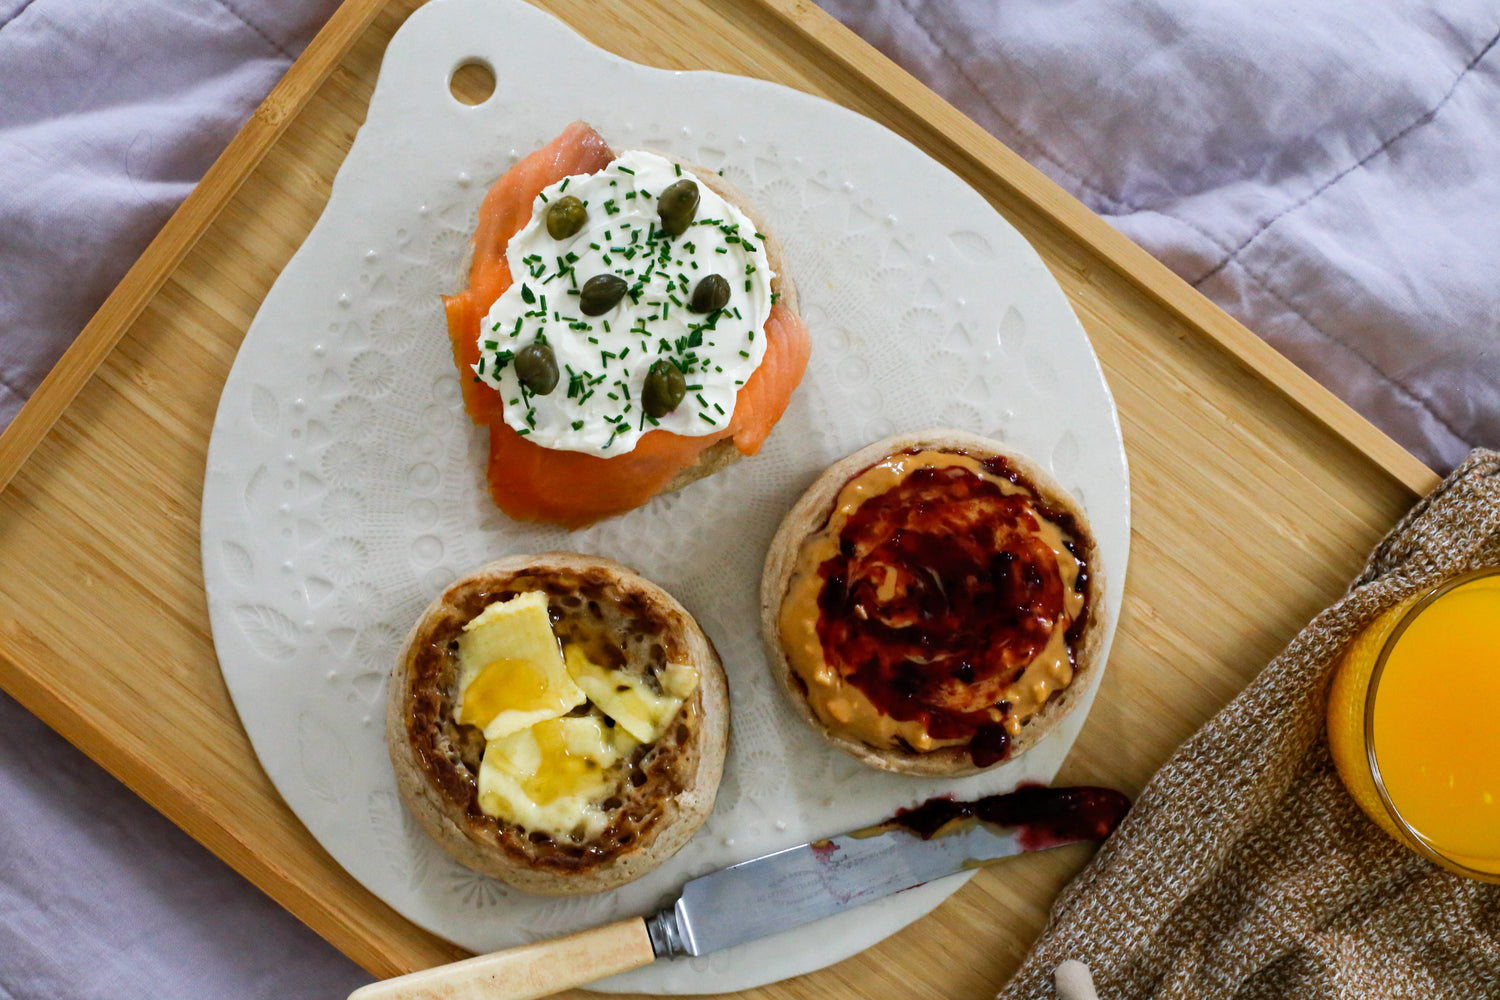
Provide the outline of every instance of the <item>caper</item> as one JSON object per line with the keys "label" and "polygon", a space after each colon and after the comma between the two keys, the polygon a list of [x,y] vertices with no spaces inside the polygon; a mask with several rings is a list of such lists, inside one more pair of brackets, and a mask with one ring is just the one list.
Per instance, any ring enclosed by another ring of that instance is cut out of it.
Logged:
{"label": "caper", "polygon": [[728,304],[730,296],[730,288],[726,278],[717,274],[710,274],[699,281],[694,288],[690,298],[690,308],[696,313],[709,313],[723,308]]}
{"label": "caper", "polygon": [[573,196],[565,196],[550,204],[546,213],[546,227],[549,234],[554,240],[561,240],[574,235],[583,227],[587,219],[587,212],[581,200]]}
{"label": "caper", "polygon": [[668,186],[659,197],[658,206],[661,228],[668,236],[678,236],[685,232],[693,221],[700,199],[698,186],[692,179],[683,178]]}
{"label": "caper", "polygon": [[513,362],[516,373],[523,386],[533,395],[546,395],[554,390],[559,380],[559,372],[554,352],[550,345],[534,342],[516,353]]}
{"label": "caper", "polygon": [[681,402],[686,394],[686,382],[684,374],[675,364],[666,360],[658,360],[651,365],[643,385],[642,404],[647,415],[653,418],[659,418],[673,411]]}
{"label": "caper", "polygon": [[607,273],[593,276],[586,281],[580,290],[579,305],[580,311],[587,316],[598,316],[604,314],[617,305],[628,290],[628,283],[617,274]]}

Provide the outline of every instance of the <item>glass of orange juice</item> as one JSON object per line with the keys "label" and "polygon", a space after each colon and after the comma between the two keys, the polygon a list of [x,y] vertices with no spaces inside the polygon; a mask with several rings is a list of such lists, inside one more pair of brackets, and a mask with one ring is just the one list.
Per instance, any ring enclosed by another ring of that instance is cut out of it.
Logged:
{"label": "glass of orange juice", "polygon": [[1330,747],[1342,780],[1365,812],[1392,837],[1446,868],[1476,879],[1500,883],[1500,566],[1460,576],[1398,604],[1374,620],[1346,649],[1330,690],[1328,725]]}

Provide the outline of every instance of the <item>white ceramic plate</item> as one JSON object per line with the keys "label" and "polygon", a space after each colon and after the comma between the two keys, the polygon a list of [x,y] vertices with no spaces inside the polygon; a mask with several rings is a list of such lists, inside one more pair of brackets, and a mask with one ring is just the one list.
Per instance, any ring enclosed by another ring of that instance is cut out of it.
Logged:
{"label": "white ceramic plate", "polygon": [[[268,776],[316,838],[364,886],[418,924],[478,952],[580,929],[664,905],[687,878],[739,860],[867,824],[938,793],[972,797],[1052,778],[1084,719],[1086,706],[1034,751],[979,777],[946,782],[879,774],[824,746],[794,717],[768,676],[756,637],[760,564],[779,519],[823,467],[894,431],[950,425],[1004,439],[1043,463],[1086,504],[1108,571],[1108,619],[1119,615],[1129,534],[1127,477],[1116,413],[1096,359],[1064,296],[1033,249],[971,189],[903,139],[840,107],[766,82],[709,73],[673,73],[633,65],[587,44],[558,22],[515,0],[438,0],[416,11],[389,45],[367,121],[339,173],[323,216],[266,298],[246,337],[222,395],[209,455],[202,516],[204,570],[214,637],[226,684]],[[595,123],[615,147],[664,150],[718,170],[749,194],[783,239],[815,345],[806,378],[761,454],[647,507],[580,532],[512,523],[491,506],[483,481],[485,438],[463,415],[438,296],[458,290],[479,200],[493,178],[577,117]],[[404,633],[429,600],[459,574],[500,555],[556,548],[603,554],[634,566],[685,602],[720,648],[730,678],[734,734],[715,813],[687,848],[652,875],[614,892],[571,900],[531,897],[458,867],[417,828],[399,805],[383,741],[382,689]],[[925,913],[960,885],[962,876],[919,888],[803,930],[690,961],[662,962],[603,984],[610,989],[678,993],[737,991],[815,969],[862,950]],[[465,107],[447,89],[452,71],[474,58],[495,67],[497,91],[484,105]]]}

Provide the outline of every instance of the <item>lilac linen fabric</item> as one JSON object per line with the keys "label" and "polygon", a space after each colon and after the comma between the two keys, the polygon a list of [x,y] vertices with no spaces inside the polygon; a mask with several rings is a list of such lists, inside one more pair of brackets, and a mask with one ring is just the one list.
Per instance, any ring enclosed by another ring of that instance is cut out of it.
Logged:
{"label": "lilac linen fabric", "polygon": [[[1279,0],[1241,5],[1182,0],[822,0],[823,5],[1120,228],[1437,469],[1451,468],[1471,445],[1500,445],[1500,352],[1494,306],[1500,255],[1500,13],[1491,0],[1347,3],[1342,0]],[[5,425],[160,226],[334,8],[336,0],[176,0],[114,4],[71,0],[0,0],[0,427]],[[67,1000],[101,997],[342,997],[368,977],[2,695],[0,702],[0,1000]]]}
{"label": "lilac linen fabric", "polygon": [[209,2],[141,0],[127,4],[93,3],[81,0],[0,0],[0,427],[10,419],[137,256],[337,4],[329,0],[286,4]]}
{"label": "lilac linen fabric", "polygon": [[1500,8],[1491,0],[1280,0],[1243,4],[1179,0],[821,0],[823,6],[985,127],[1433,467],[1447,472],[1474,446],[1500,446],[1500,53]]}
{"label": "lilac linen fabric", "polygon": [[[140,252],[334,8],[332,0],[294,3],[164,2],[102,3],[79,0],[0,1],[0,427],[8,421]],[[372,978],[5,696],[0,694],[0,1000],[343,997]]]}

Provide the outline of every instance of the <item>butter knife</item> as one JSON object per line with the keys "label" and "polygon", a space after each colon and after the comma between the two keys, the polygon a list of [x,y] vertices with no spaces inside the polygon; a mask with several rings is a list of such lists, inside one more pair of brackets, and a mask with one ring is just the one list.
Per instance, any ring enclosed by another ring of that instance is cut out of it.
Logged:
{"label": "butter knife", "polygon": [[505,950],[368,985],[351,994],[349,1000],[530,1000],[649,964],[656,959],[702,955],[804,924],[927,882],[1022,853],[1108,836],[1130,807],[1125,795],[1110,789],[1090,787],[1054,788],[1032,786],[968,803],[936,798],[876,826],[752,859],[688,881],[675,904],[646,917],[634,917],[560,938]]}

